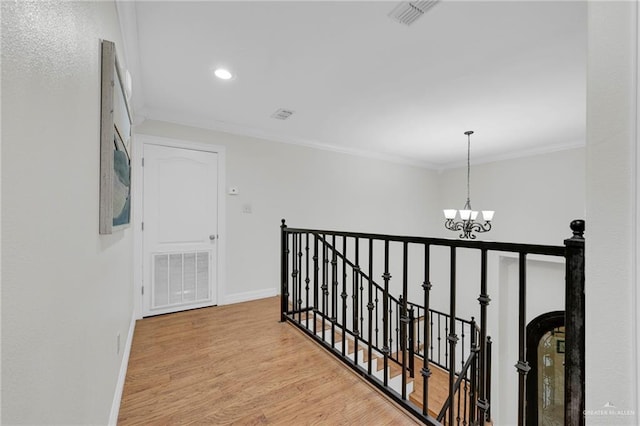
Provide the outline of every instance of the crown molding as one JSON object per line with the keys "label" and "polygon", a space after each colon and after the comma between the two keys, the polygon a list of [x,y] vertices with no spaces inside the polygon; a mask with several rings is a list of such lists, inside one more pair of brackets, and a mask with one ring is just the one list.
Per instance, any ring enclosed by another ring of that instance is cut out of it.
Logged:
{"label": "crown molding", "polygon": [[[361,150],[297,138],[293,138],[251,127],[238,124],[208,119],[202,116],[198,117],[171,111],[149,108],[141,108],[134,118],[134,123],[139,124],[146,120],[153,120],[223,132],[235,135],[239,135],[327,151],[401,164],[409,165],[439,172],[459,168],[466,166],[466,160],[463,160],[441,164],[431,163],[399,156],[394,156],[378,152],[373,152]],[[585,147],[585,141],[575,141],[567,143],[551,145],[524,150],[514,151],[493,155],[483,156],[472,160],[471,164],[476,165],[518,159]]]}
{"label": "crown molding", "polygon": [[[493,155],[483,156],[476,158],[471,161],[471,165],[477,165],[503,161],[515,160],[515,159],[531,157],[579,148],[584,148],[586,145],[585,141],[574,141],[569,143],[549,145],[542,147],[509,152]],[[441,172],[444,171],[464,167],[467,165],[466,160],[464,160],[446,163],[437,168]]]}
{"label": "crown molding", "polygon": [[378,152],[367,151],[330,144],[299,138],[293,138],[276,133],[238,124],[209,119],[204,117],[197,117],[176,112],[150,108],[141,108],[139,112],[147,120],[154,120],[217,131],[283,143],[338,153],[373,159],[418,167],[434,171],[439,169],[438,165],[401,156],[395,156]]}

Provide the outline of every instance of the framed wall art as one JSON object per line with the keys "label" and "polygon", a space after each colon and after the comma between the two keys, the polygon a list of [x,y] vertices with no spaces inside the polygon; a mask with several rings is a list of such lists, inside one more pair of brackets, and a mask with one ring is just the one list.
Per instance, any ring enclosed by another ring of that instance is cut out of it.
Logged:
{"label": "framed wall art", "polygon": [[131,221],[131,166],[130,155],[132,118],[124,85],[123,77],[117,57],[114,43],[103,39],[101,46],[101,119],[100,146],[100,179],[99,234],[109,234],[128,227]]}

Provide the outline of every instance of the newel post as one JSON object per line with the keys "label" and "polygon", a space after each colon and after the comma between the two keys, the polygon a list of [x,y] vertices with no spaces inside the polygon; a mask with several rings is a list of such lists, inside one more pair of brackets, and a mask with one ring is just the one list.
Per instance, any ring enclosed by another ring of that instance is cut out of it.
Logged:
{"label": "newel post", "polygon": [[565,241],[566,273],[565,314],[565,330],[566,334],[565,349],[565,425],[576,426],[583,426],[585,422],[584,412],[585,408],[585,272],[585,242],[583,234],[585,229],[585,222],[581,220],[573,220],[570,225],[574,235]]}
{"label": "newel post", "polygon": [[288,240],[286,230],[287,227],[284,218],[281,221],[281,290],[281,317],[280,322],[286,322],[286,317],[288,294],[288,286],[287,282],[288,270],[288,266],[287,262],[288,258]]}

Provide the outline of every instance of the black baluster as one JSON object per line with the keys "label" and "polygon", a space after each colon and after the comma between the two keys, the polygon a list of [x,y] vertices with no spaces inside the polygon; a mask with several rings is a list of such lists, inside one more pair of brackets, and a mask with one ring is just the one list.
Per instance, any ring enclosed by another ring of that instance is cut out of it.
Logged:
{"label": "black baluster", "polygon": [[[437,344],[438,348],[438,363],[439,365],[443,365],[441,362],[441,316],[438,312],[437,314],[438,324],[437,328],[438,332]],[[445,366],[446,364],[446,358],[445,360]]]}
{"label": "black baluster", "polygon": [[331,262],[332,276],[331,305],[331,345],[332,349],[335,349],[335,329],[337,318],[338,283],[337,270],[336,236],[334,234],[332,237],[332,258]]}
{"label": "black baluster", "polygon": [[[372,373],[372,350],[373,338],[372,334],[373,330],[373,311],[374,307],[373,300],[373,286],[372,282],[373,272],[373,239],[369,238],[368,269],[368,303],[367,305],[368,313],[368,374],[371,375]],[[377,326],[376,328],[376,336],[377,334]]]}
{"label": "black baluster", "polygon": [[519,255],[519,320],[518,324],[519,338],[519,360],[515,366],[519,373],[518,390],[518,426],[525,426],[526,406],[525,392],[526,390],[526,376],[530,368],[526,359],[526,253],[522,252]]}
{"label": "black baluster", "polygon": [[492,344],[491,337],[488,335],[486,343],[486,398],[487,404],[486,421],[491,422],[491,406],[492,408],[491,399],[491,389],[492,367]]}
{"label": "black baluster", "polygon": [[360,328],[358,322],[358,315],[361,315],[359,308],[361,309],[359,305],[358,283],[358,279],[360,271],[359,262],[359,239],[357,236],[354,241],[355,249],[355,266],[353,272],[352,295],[353,312],[352,319],[352,325],[354,329],[354,363],[358,365],[358,353],[360,332]]}
{"label": "black baluster", "polygon": [[357,319],[358,311],[358,282],[357,284],[358,276],[357,277],[358,271],[354,269],[352,271],[352,294],[351,296],[353,309],[352,310],[352,318],[351,318],[353,327],[354,347],[354,362],[357,366],[358,362],[359,333],[358,317]]}
{"label": "black baluster", "polygon": [[477,406],[479,410],[478,415],[479,424],[483,424],[487,419],[487,410],[489,409],[488,400],[486,396],[487,384],[487,370],[486,366],[487,354],[486,350],[487,334],[487,307],[491,299],[487,293],[487,249],[481,249],[481,285],[480,294],[478,298],[480,305],[480,329],[479,344],[480,348],[479,357],[479,375],[478,398]]}
{"label": "black baluster", "polygon": [[314,268],[313,283],[314,281],[313,301],[313,331],[314,335],[317,335],[317,316],[319,303],[318,298],[319,286],[318,288],[319,278],[319,271],[318,242],[318,235],[314,234],[314,253],[313,258]]}
{"label": "black baluster", "polygon": [[463,321],[457,321],[460,322],[461,330],[461,361],[460,359],[461,365],[461,371],[463,370],[466,359],[465,356],[465,322]]}
{"label": "black baluster", "polygon": [[292,236],[291,262],[292,271],[291,275],[292,279],[292,298],[291,302],[293,314],[292,315],[295,321],[296,313],[297,287],[297,258],[296,254],[297,248],[297,235],[295,232]]}
{"label": "black baluster", "polygon": [[386,388],[388,385],[388,361],[390,350],[389,337],[390,323],[391,317],[388,315],[390,306],[389,301],[389,281],[391,277],[389,270],[389,240],[384,240],[384,262],[385,271],[383,275],[384,282],[383,303],[383,346],[382,350],[384,367],[383,372],[383,384]]}
{"label": "black baluster", "polygon": [[323,234],[323,240],[322,261],[323,265],[322,274],[322,281],[323,279],[322,288],[322,340],[326,341],[325,335],[326,325],[326,321],[328,306],[328,261],[328,250],[326,242],[326,236],[327,235]]}
{"label": "black baluster", "polygon": [[379,291],[381,291],[377,288],[375,288],[375,340],[375,344],[376,348],[380,348],[378,334],[379,336]]}
{"label": "black baluster", "polygon": [[451,409],[452,410],[453,410],[455,405],[456,409],[454,414],[456,419],[456,424],[460,426],[460,422],[461,418],[460,415],[461,407],[461,403],[462,389],[458,387],[457,394],[457,404],[452,404]]}
{"label": "black baluster", "polygon": [[359,288],[360,314],[360,320],[359,335],[362,337],[364,334],[364,289],[363,278],[361,273],[359,273],[358,276]]}
{"label": "black baluster", "polygon": [[[420,355],[420,347],[422,332],[420,329],[420,322],[419,318],[423,318],[420,315],[421,307],[416,305],[411,305],[410,311],[413,310],[415,324],[413,324],[413,329],[416,333],[413,335],[409,334],[414,340],[415,347],[413,348],[414,352],[417,350],[417,354]],[[416,318],[415,314],[417,308],[418,314]],[[425,353],[424,356],[428,356]]]}
{"label": "black baluster", "polygon": [[359,259],[359,238],[356,238],[356,257],[358,269],[358,273],[357,277],[359,285],[359,295],[360,307],[359,312],[360,318],[359,337],[362,337],[364,334],[364,286],[363,281],[362,274],[360,270]]}
{"label": "black baluster", "polygon": [[402,319],[405,313],[403,310],[404,302],[403,296],[401,293],[398,298],[398,304],[396,318],[396,338],[399,346],[396,350],[397,353],[401,352],[404,348],[404,343],[402,339],[401,340]]}
{"label": "black baluster", "polygon": [[346,280],[347,276],[346,269],[347,243],[347,237],[343,235],[342,262],[342,291],[341,295],[342,305],[342,355],[345,356],[347,352],[346,344],[347,338],[346,339],[347,321],[347,295]]}
{"label": "black baluster", "polygon": [[[447,370],[450,370],[449,359],[449,344],[445,343],[444,342],[444,346],[445,354],[444,352],[445,360],[444,364]],[[449,327],[448,316],[445,316],[444,321],[445,326],[444,331],[445,340],[446,339],[448,339],[449,333]]]}
{"label": "black baluster", "polygon": [[[465,371],[463,382],[464,384],[463,390],[458,393],[463,395],[462,396],[463,411],[462,415],[462,424],[465,425],[467,424],[466,419],[467,421],[468,389],[468,371]],[[459,402],[458,411],[458,418],[460,418],[460,404]]]}
{"label": "black baluster", "polygon": [[[394,333],[394,329],[393,325],[396,324],[395,331],[395,335],[397,336],[399,332],[397,324],[398,324],[399,309],[396,313],[396,317],[393,316],[393,301],[390,297],[389,300],[389,342],[390,354],[396,353],[396,359],[397,359],[399,351],[397,347],[398,340],[396,336],[396,345],[395,352],[393,347],[394,339],[393,340]],[[393,356],[390,357],[393,358]]]}
{"label": "black baluster", "polygon": [[309,233],[306,233],[305,243],[305,253],[306,251],[305,260],[305,292],[306,324],[306,328],[309,329],[309,315],[310,313],[308,309],[309,307],[309,289],[310,289],[309,285],[310,281],[309,274]]}
{"label": "black baluster", "polygon": [[303,303],[302,294],[302,259],[303,255],[302,248],[303,241],[302,236],[302,232],[297,235],[298,240],[297,249],[298,249],[297,258],[297,278],[298,290],[297,294],[298,296],[297,302],[298,318],[298,323],[301,323],[302,313],[302,301]]}
{"label": "black baluster", "polygon": [[[409,310],[409,322],[408,339],[409,355],[408,353],[409,361],[409,367],[410,377],[413,378],[415,377],[414,363],[415,351],[415,345],[414,336],[416,335],[415,324],[415,320],[416,322],[414,307],[412,306]],[[419,337],[419,329],[417,334]],[[418,345],[419,348],[419,342]]]}
{"label": "black baluster", "polygon": [[429,311],[428,310],[428,314],[430,331],[429,337],[430,335],[429,347],[431,355],[429,356],[429,360],[433,360],[434,358],[434,353],[433,355],[434,350],[433,337],[433,328],[434,324],[433,319],[433,312]]}
{"label": "black baluster", "polygon": [[407,305],[408,289],[408,244],[405,240],[403,244],[403,289],[402,314],[400,319],[401,323],[401,334],[400,339],[402,343],[402,399],[406,399],[407,367],[408,369],[407,360],[407,328],[407,322],[409,322]]}
{"label": "black baluster", "polygon": [[280,321],[282,322],[286,321],[286,314],[288,306],[288,237],[285,220],[284,218],[281,221],[281,317]]}
{"label": "black baluster", "polygon": [[399,332],[397,326],[398,322],[397,318],[399,311],[397,312],[395,318],[393,315],[393,310],[394,302],[389,295],[389,344],[390,358],[394,359],[393,355],[395,352],[395,359],[397,360],[399,351],[397,347],[397,338],[396,341],[396,347],[394,352],[394,322],[396,325],[395,332],[396,336]]}
{"label": "black baluster", "polygon": [[477,385],[477,371],[479,352],[480,351],[478,343],[478,333],[475,318],[471,317],[470,333],[471,343],[471,350],[474,355],[473,361],[471,365],[471,379],[469,395],[469,425],[475,425],[476,411]]}
{"label": "black baluster", "polygon": [[[454,401],[454,395],[453,395],[455,380],[455,351],[458,338],[456,334],[455,318],[456,314],[456,248],[451,246],[450,285],[450,308],[449,317],[450,328],[448,336],[449,346],[449,393],[450,401]],[[449,409],[449,425],[453,424],[454,420],[454,413],[453,409]]]}
{"label": "black baluster", "polygon": [[[406,370],[406,340],[402,336],[406,334],[405,329],[404,319],[408,313],[404,310],[405,302],[402,295],[399,295],[397,308],[396,311],[396,357],[402,368],[402,387],[404,388],[406,380],[405,372]],[[406,389],[403,393],[403,399],[406,399]]]}
{"label": "black baluster", "polygon": [[295,232],[292,236],[292,248],[291,252],[292,274],[292,299],[291,301],[294,321],[297,316],[297,322],[300,323],[300,316],[298,302],[299,295],[298,290],[299,275],[298,262],[298,248],[299,234]]}

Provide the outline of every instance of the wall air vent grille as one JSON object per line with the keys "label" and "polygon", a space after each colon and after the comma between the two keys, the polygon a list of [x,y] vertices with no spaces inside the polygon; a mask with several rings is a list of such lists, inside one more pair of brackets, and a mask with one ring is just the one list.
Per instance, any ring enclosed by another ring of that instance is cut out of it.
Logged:
{"label": "wall air vent grille", "polygon": [[429,9],[436,4],[440,0],[418,0],[420,1],[403,2],[397,5],[388,15],[392,20],[408,26],[414,23],[419,18]]}
{"label": "wall air vent grille", "polygon": [[294,112],[294,111],[283,109],[278,109],[276,112],[271,115],[271,117],[277,119],[281,120],[285,120],[289,118]]}
{"label": "wall air vent grille", "polygon": [[209,263],[210,251],[194,251],[196,252],[172,253],[152,253],[152,309],[162,308],[189,303],[194,303],[211,300],[210,267]]}

